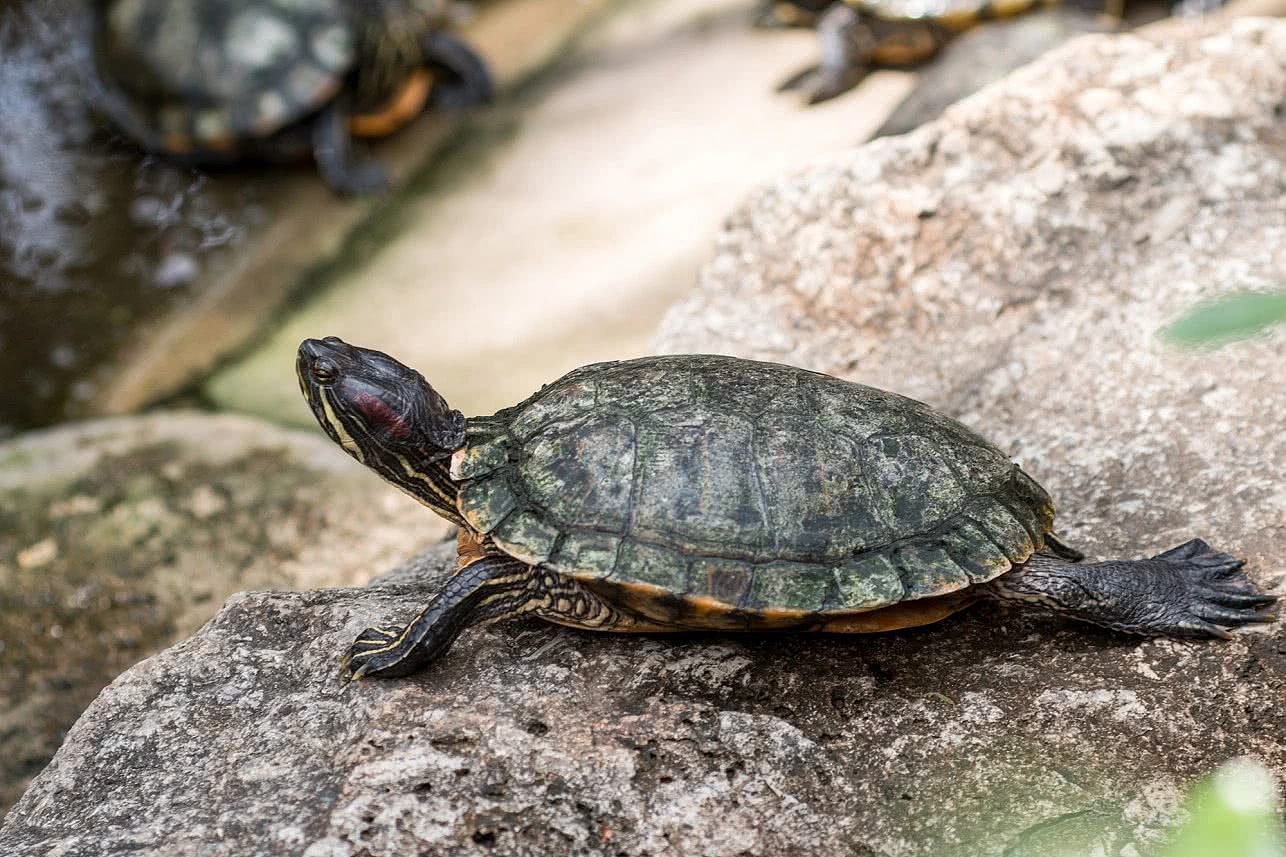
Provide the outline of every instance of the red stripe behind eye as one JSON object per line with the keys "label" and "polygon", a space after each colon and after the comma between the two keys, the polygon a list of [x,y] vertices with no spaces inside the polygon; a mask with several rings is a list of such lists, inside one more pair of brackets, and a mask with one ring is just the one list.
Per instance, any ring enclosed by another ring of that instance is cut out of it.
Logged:
{"label": "red stripe behind eye", "polygon": [[371,394],[361,393],[354,396],[354,403],[357,408],[372,427],[379,428],[394,437],[401,438],[407,436],[410,431],[404,420],[397,414],[379,397]]}

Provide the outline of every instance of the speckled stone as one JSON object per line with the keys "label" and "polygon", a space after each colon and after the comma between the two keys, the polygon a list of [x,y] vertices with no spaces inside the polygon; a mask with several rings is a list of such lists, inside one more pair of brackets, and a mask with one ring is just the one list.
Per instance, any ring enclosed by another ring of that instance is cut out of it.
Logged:
{"label": "speckled stone", "polygon": [[1054,832],[1085,849],[1134,847],[1143,854],[1173,817],[1184,783],[1233,755],[1250,753],[1286,771],[1286,718],[1277,702],[1286,686],[1286,649],[1278,628],[1222,643],[1144,642],[1026,613],[982,605],[925,630],[867,637],[693,635],[636,637],[580,632],[526,620],[471,630],[432,671],[410,679],[340,685],[337,656],[364,626],[405,619],[454,563],[453,547],[443,544],[365,589],[237,595],[198,635],[128,670],[89,707],[58,755],[0,827],[0,846],[7,855],[233,855],[267,852],[321,857],[379,857],[410,854],[741,855],[1043,855]]}
{"label": "speckled stone", "polygon": [[420,506],[342,455],[320,432],[287,431],[251,418],[165,411],[152,415],[95,421],[25,435],[0,445],[0,808],[7,808],[56,750],[64,733],[100,689],[127,666],[198,629],[230,594],[243,589],[292,588],[361,583],[399,557],[436,540],[446,529]]}

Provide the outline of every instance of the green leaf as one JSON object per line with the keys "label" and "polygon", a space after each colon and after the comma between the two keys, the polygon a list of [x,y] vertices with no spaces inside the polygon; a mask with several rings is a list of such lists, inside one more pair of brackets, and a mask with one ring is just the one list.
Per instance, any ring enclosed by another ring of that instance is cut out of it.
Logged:
{"label": "green leaf", "polygon": [[1272,324],[1286,321],[1286,291],[1270,292],[1243,292],[1230,294],[1199,305],[1161,331],[1161,336],[1175,345],[1192,346],[1224,342],[1245,338]]}
{"label": "green leaf", "polygon": [[1248,759],[1238,759],[1224,765],[1192,790],[1185,804],[1189,818],[1176,831],[1164,852],[1164,857],[1286,857],[1286,848],[1279,816],[1277,785],[1272,775],[1258,762]]}

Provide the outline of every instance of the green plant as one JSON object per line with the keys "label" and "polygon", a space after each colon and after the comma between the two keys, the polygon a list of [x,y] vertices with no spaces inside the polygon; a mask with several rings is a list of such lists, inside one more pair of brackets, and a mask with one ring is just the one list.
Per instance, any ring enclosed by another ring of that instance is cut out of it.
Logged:
{"label": "green plant", "polygon": [[1279,798],[1277,784],[1272,775],[1258,762],[1248,759],[1237,759],[1223,765],[1212,775],[1199,782],[1190,792],[1184,805],[1189,817],[1177,829],[1162,853],[1163,857],[1286,857],[1286,844],[1279,815]]}
{"label": "green plant", "polygon": [[1271,325],[1286,322],[1286,290],[1264,292],[1247,291],[1229,294],[1197,305],[1161,331],[1162,338],[1174,344],[1185,346],[1220,344],[1248,337]]}

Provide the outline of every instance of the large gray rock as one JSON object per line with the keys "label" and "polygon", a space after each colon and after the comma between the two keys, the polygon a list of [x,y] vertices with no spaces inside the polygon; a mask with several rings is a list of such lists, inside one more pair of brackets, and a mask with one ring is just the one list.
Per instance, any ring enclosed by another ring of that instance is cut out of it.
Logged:
{"label": "large gray rock", "polygon": [[[293,853],[307,856],[502,853],[506,854],[915,855],[1147,854],[1173,815],[1183,784],[1231,756],[1251,753],[1286,775],[1286,639],[1279,623],[1240,633],[1231,642],[1144,641],[986,604],[925,630],[860,638],[704,635],[640,638],[587,634],[524,620],[472,631],[430,672],[403,680],[340,686],[335,659],[362,627],[405,619],[452,562],[444,546],[370,589],[237,596],[197,636],[133,668],[102,693],[0,828],[0,850],[12,855]],[[1068,537],[1097,555],[1140,556],[1197,534],[1250,558],[1249,573],[1269,588],[1280,579],[1286,447],[1276,416],[1286,405],[1281,334],[1200,356],[1171,352],[1151,341],[1155,327],[1199,297],[1286,274],[1286,147],[1278,114],[1286,100],[1286,25],[1244,21],[1223,32],[1162,42],[1133,37],[1084,40],[960,105],[909,138],[877,142],[759,193],[732,220],[696,299],[671,317],[664,342],[671,349],[709,349],[785,359],[898,388],[950,410],[1016,453],[1057,497]]]}
{"label": "large gray rock", "polygon": [[417,503],[386,485],[342,454],[322,434],[288,431],[248,418],[167,411],[147,416],[104,420],[29,434],[0,445],[0,808],[7,808],[53,754],[69,726],[104,685],[129,665],[199,628],[231,593],[246,589],[313,587],[362,583],[396,559],[440,538],[446,528]]}

